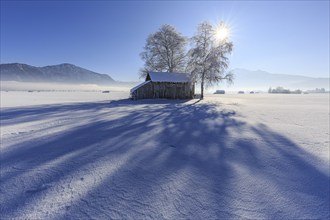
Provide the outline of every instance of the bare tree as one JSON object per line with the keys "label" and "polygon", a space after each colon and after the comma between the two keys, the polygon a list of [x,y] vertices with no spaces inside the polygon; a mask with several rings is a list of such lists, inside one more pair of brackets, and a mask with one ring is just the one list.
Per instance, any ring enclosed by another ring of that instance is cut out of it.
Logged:
{"label": "bare tree", "polygon": [[[227,37],[220,39],[216,39],[216,31],[214,27],[207,22],[202,22],[204,23],[199,24],[198,29],[196,35],[192,39],[193,44],[193,48],[189,50],[188,54],[189,58],[188,65],[188,70],[191,74],[192,79],[197,82],[201,82],[201,100],[204,96],[204,85],[212,85],[213,83],[217,83],[223,80],[227,80],[229,82],[233,82],[233,74],[225,72],[229,64],[229,60],[227,55],[231,53],[233,47],[233,43],[229,41]],[[221,25],[225,25],[222,22]]]}
{"label": "bare tree", "polygon": [[145,77],[149,71],[168,72],[179,72],[183,71],[186,63],[185,60],[185,49],[187,42],[186,38],[180,33],[171,25],[165,24],[156,32],[152,34],[151,33],[147,39],[146,44],[144,47],[144,50],[140,55],[142,59],[145,63],[143,68],[140,71],[140,77]]}

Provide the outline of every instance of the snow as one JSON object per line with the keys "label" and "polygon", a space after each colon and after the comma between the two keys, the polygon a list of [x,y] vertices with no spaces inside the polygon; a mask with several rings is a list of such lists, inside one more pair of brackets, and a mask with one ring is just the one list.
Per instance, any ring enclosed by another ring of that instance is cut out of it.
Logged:
{"label": "snow", "polygon": [[161,72],[150,72],[149,75],[151,79],[151,81],[156,82],[175,82],[180,83],[185,82],[189,82],[189,78],[183,73],[179,73]]}
{"label": "snow", "polygon": [[[128,92],[103,94],[99,92],[53,92],[45,93],[1,92],[1,154],[0,219],[184,219],[192,218],[197,219],[329,219],[329,94],[287,95],[260,94],[228,95],[206,95],[205,100],[142,100],[134,101],[127,99]],[[31,104],[32,96],[37,100]],[[49,99],[56,100],[52,104]]]}
{"label": "snow", "polygon": [[9,107],[28,106],[48,104],[59,104],[70,103],[77,102],[75,103],[84,102],[88,102],[108,100],[112,99],[113,97],[120,98],[127,98],[127,92],[113,91],[111,89],[110,93],[102,93],[102,91],[94,91],[96,92],[88,91],[69,91],[71,92],[63,91],[59,91],[55,92],[49,91],[34,91],[30,92],[24,91],[11,91],[6,92],[2,90],[0,94],[1,100],[1,107]]}

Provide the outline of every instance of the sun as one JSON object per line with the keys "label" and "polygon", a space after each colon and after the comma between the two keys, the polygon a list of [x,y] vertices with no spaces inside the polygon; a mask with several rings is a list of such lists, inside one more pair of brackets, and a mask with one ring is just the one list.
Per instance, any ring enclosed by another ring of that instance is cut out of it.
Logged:
{"label": "sun", "polygon": [[216,27],[215,32],[215,36],[218,41],[223,41],[229,38],[230,34],[230,31],[228,26],[223,22],[222,22]]}

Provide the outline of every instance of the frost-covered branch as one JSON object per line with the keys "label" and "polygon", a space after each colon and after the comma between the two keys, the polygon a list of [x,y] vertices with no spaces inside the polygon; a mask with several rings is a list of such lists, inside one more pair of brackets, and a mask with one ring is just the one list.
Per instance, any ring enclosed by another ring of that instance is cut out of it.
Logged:
{"label": "frost-covered branch", "polygon": [[184,70],[186,62],[185,61],[186,57],[185,52],[185,48],[187,43],[187,39],[172,26],[165,23],[158,31],[148,36],[144,50],[140,55],[141,59],[145,62],[143,67],[140,71],[140,76],[144,78],[149,71],[168,72],[181,72]]}
{"label": "frost-covered branch", "polygon": [[201,100],[204,95],[204,86],[219,82],[225,80],[230,83],[232,83],[234,78],[232,73],[230,72],[226,74],[225,72],[228,67],[229,63],[228,55],[230,54],[233,48],[233,43],[227,40],[223,40],[219,43],[215,38],[215,30],[213,26],[207,22],[202,22],[198,27],[196,35],[192,38],[193,46],[188,53],[189,58],[188,65],[187,69],[191,72],[192,79],[201,83]]}

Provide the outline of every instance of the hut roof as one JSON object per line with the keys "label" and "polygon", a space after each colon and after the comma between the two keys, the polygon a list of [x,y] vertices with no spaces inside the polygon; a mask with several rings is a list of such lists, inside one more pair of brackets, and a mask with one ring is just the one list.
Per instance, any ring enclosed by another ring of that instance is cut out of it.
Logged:
{"label": "hut roof", "polygon": [[144,85],[148,83],[150,83],[150,81],[146,81],[136,86],[129,91],[132,92],[133,92]]}
{"label": "hut roof", "polygon": [[162,72],[151,72],[147,74],[146,80],[150,80],[154,82],[173,82],[180,83],[189,82],[190,80],[187,76],[186,74],[182,73],[163,72]]}

